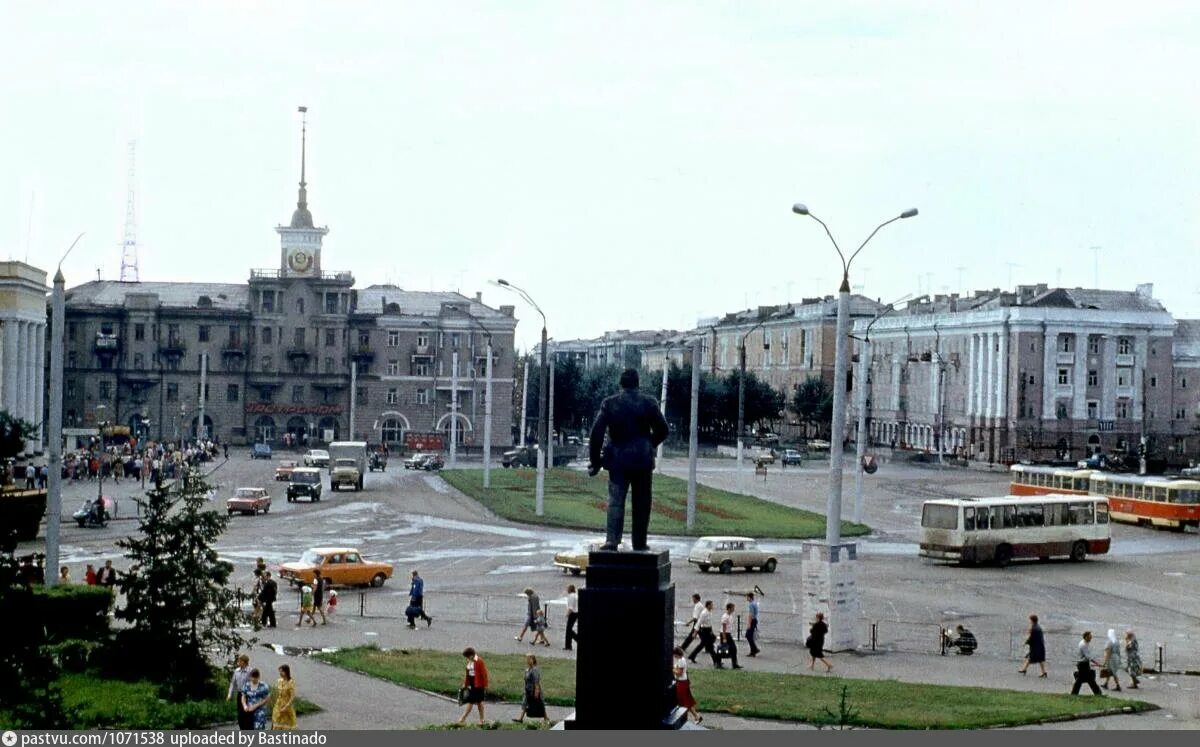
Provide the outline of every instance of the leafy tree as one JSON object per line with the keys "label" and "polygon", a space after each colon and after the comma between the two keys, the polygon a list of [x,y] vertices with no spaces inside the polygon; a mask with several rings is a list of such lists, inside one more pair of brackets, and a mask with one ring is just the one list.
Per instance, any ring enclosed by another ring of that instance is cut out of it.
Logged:
{"label": "leafy tree", "polygon": [[832,391],[826,382],[818,377],[809,377],[803,382],[796,385],[792,403],[792,410],[805,422],[815,424],[821,433],[828,433],[832,423]]}
{"label": "leafy tree", "polygon": [[36,426],[28,421],[12,416],[8,411],[0,411],[0,458],[5,460],[12,459],[24,452],[26,441],[36,433]]}
{"label": "leafy tree", "polygon": [[129,570],[119,575],[118,584],[127,601],[115,614],[132,627],[121,634],[142,656],[142,661],[153,660],[160,671],[163,696],[176,701],[208,695],[211,684],[210,656],[228,658],[247,643],[237,631],[238,612],[233,591],[228,587],[231,565],[219,559],[214,545],[227,525],[227,517],[208,508],[207,495],[212,489],[198,473],[191,472],[175,486],[160,483],[141,500],[140,534],[117,542],[131,561]]}
{"label": "leafy tree", "polygon": [[556,360],[554,372],[554,427],[561,433],[565,431],[577,431],[588,421],[593,413],[587,413],[580,398],[583,393],[583,372],[573,357],[565,360]]}

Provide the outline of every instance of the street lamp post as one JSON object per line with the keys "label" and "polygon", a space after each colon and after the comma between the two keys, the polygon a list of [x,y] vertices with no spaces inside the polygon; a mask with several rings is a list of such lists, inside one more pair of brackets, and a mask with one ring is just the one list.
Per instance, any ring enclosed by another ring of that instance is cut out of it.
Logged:
{"label": "street lamp post", "polygon": [[745,380],[746,376],[746,341],[751,333],[764,324],[765,319],[761,319],[741,336],[739,348],[739,376],[738,409],[736,450],[736,464],[737,472],[740,477],[743,461]]}
{"label": "street lamp post", "polygon": [[450,469],[455,469],[457,465],[457,433],[458,397],[458,371],[459,359],[457,347],[452,354],[450,425],[449,431],[450,437],[450,445],[449,449]]}
{"label": "street lamp post", "polygon": [[60,524],[62,508],[62,479],[61,474],[62,454],[63,380],[63,361],[65,302],[65,279],[61,271],[61,265],[84,234],[80,233],[59,261],[53,281],[51,321],[48,443],[49,447],[48,464],[48,502],[46,538],[46,568],[50,569],[45,575],[45,583],[49,586],[55,585],[58,579]]}
{"label": "street lamp post", "polygon": [[693,528],[695,522],[697,481],[699,394],[700,387],[701,345],[701,337],[697,336],[692,342],[691,391],[689,441],[689,458],[686,521],[686,525],[689,530]]}
{"label": "street lamp post", "polygon": [[845,383],[847,367],[847,343],[850,286],[848,276],[851,263],[878,231],[894,221],[916,216],[918,212],[916,208],[909,209],[877,226],[848,258],[843,253],[826,224],[803,204],[798,203],[793,206],[793,212],[810,217],[821,224],[835,248],[843,265],[843,277],[839,290],[835,347],[835,359],[831,437],[831,465],[827,500],[826,543],[832,547],[840,543],[843,453],[846,401]]}
{"label": "street lamp post", "polygon": [[98,487],[97,500],[102,503],[102,487],[104,478],[105,458],[106,451],[105,446],[105,431],[108,425],[107,414],[107,407],[102,404],[98,404],[94,409],[99,435],[99,444],[98,473],[97,477]]}
{"label": "street lamp post", "polygon": [[486,340],[485,405],[484,411],[483,458],[483,488],[490,488],[490,469],[491,459],[493,398],[492,391],[493,362],[492,357],[492,336],[489,330],[473,315],[467,314],[468,318],[482,331]]}
{"label": "street lamp post", "polygon": [[543,323],[541,331],[541,374],[539,390],[539,443],[537,463],[537,473],[535,487],[535,511],[537,516],[544,516],[544,484],[546,464],[545,455],[549,436],[547,411],[549,378],[547,374],[547,324],[545,315],[540,308],[525,291],[503,279],[498,279],[495,283],[517,293],[541,316]]}

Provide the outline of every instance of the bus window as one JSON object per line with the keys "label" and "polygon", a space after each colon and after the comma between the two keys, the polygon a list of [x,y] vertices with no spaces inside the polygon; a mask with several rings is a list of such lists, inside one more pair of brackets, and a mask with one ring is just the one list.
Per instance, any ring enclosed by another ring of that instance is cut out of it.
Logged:
{"label": "bus window", "polygon": [[996,506],[991,508],[991,529],[1012,528],[1015,524],[1015,506]]}
{"label": "bus window", "polygon": [[1181,489],[1177,491],[1177,502],[1184,504],[1190,504],[1194,505],[1200,503],[1200,490],[1194,489]]}
{"label": "bus window", "polygon": [[1100,504],[1086,503],[1070,503],[1069,508],[1070,525],[1084,525],[1094,523],[1093,510],[1094,506]]}
{"label": "bus window", "polygon": [[1097,502],[1095,505],[1096,524],[1105,524],[1109,523],[1109,507],[1107,502]]}
{"label": "bus window", "polygon": [[1087,478],[1075,478],[1073,481],[1074,490],[1082,492],[1088,492],[1088,482],[1089,482]]}
{"label": "bus window", "polygon": [[1043,505],[1039,504],[1034,505],[1025,505],[1017,506],[1017,525],[1027,527],[1039,527],[1044,525]]}
{"label": "bus window", "polygon": [[958,529],[958,507],[954,506],[931,504],[926,504],[923,509],[922,522],[922,527],[937,529]]}
{"label": "bus window", "polygon": [[1062,526],[1067,524],[1066,513],[1066,505],[1061,503],[1049,504],[1045,506],[1045,526]]}
{"label": "bus window", "polygon": [[973,507],[964,507],[964,531],[972,531],[976,530],[976,509]]}

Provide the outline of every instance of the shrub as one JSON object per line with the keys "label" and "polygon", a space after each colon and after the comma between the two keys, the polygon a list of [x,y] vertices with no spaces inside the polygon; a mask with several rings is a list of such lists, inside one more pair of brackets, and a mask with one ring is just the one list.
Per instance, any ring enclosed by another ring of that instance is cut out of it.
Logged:
{"label": "shrub", "polygon": [[108,616],[114,602],[113,594],[108,588],[96,586],[68,585],[51,587],[35,587],[30,602],[29,614],[35,623],[45,627],[48,641],[55,642],[72,639],[99,640],[106,639],[110,632]]}

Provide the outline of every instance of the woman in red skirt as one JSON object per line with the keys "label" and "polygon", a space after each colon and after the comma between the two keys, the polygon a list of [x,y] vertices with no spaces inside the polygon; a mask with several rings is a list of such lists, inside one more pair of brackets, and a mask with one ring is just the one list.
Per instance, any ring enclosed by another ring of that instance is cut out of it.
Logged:
{"label": "woman in red skirt", "polygon": [[696,702],[691,692],[687,671],[687,659],[682,648],[676,646],[673,651],[674,659],[673,672],[675,680],[675,692],[677,704],[685,708],[690,715],[694,717],[697,724],[701,723],[703,719],[696,709]]}

